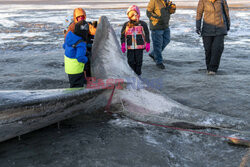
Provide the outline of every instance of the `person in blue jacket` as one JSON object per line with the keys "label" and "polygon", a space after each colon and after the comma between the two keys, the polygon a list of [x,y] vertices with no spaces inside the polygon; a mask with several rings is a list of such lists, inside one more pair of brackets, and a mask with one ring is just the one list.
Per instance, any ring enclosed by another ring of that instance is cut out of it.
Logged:
{"label": "person in blue jacket", "polygon": [[86,79],[84,73],[84,68],[85,64],[89,61],[86,55],[87,48],[87,44],[86,43],[89,29],[88,24],[85,20],[81,20],[83,21],[78,22],[75,27],[74,33],[70,31],[67,35],[65,39],[65,43],[64,43],[63,47],[65,50],[64,60],[65,66],[65,71],[68,75],[70,86],[70,88],[83,87],[86,82]]}

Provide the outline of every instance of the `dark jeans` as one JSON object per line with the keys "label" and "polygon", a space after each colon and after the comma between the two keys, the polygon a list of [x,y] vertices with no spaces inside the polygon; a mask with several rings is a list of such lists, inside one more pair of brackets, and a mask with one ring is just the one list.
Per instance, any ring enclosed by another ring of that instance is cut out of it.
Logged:
{"label": "dark jeans", "polygon": [[221,56],[223,52],[224,48],[224,35],[219,35],[221,36],[203,36],[203,41],[205,52],[206,58],[206,62],[207,70],[210,71],[217,72],[218,68],[219,68]]}
{"label": "dark jeans", "polygon": [[83,87],[86,82],[86,80],[84,74],[85,73],[81,73],[79,74],[68,74],[69,81],[70,85],[70,89],[71,88]]}
{"label": "dark jeans", "polygon": [[163,62],[162,53],[162,52],[166,46],[170,43],[170,30],[171,29],[167,28],[164,30],[153,30],[151,31],[151,35],[153,43],[153,51],[150,53],[154,56],[156,63],[157,64],[161,64]]}
{"label": "dark jeans", "polygon": [[85,65],[84,68],[85,73],[86,71],[86,77],[91,77],[91,65],[90,61],[91,57],[91,48],[88,47],[87,50],[88,50],[86,54],[87,58],[88,56],[88,61]]}
{"label": "dark jeans", "polygon": [[129,65],[138,76],[141,75],[141,71],[143,59],[143,49],[128,49],[127,53],[128,63]]}
{"label": "dark jeans", "polygon": [[91,77],[91,71],[90,60],[87,60],[89,61],[85,64],[84,69],[85,73],[86,71],[86,77]]}

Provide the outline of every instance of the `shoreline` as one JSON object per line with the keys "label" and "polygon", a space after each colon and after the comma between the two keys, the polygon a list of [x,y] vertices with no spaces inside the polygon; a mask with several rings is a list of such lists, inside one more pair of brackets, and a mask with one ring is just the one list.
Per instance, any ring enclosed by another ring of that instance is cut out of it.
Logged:
{"label": "shoreline", "polygon": [[[8,8],[12,8],[14,6],[18,9],[54,9],[52,10],[58,9],[62,10],[63,9],[73,9],[77,7],[81,7],[87,9],[126,9],[131,5],[135,4],[141,8],[146,8],[148,4],[149,0],[137,0],[139,1],[135,2],[132,0],[99,0],[94,0],[96,1],[90,0],[81,1],[69,0],[43,0],[45,1],[39,0],[14,0],[12,1],[0,0],[0,10],[2,9],[6,9],[6,5]],[[239,1],[231,0],[227,0],[229,7],[230,8],[234,10],[250,10],[250,2],[247,0],[237,0]],[[198,0],[173,0],[177,7],[177,11],[179,9],[196,9],[198,2]]]}
{"label": "shoreline", "polygon": [[[20,10],[54,10],[67,10],[72,9],[79,7],[86,9],[115,9],[113,10],[120,9],[127,9],[129,5],[125,6],[113,7],[91,7],[83,5],[74,6],[60,7],[53,7],[53,5],[44,7],[37,7],[38,6],[34,7],[32,4],[31,6],[25,5],[15,5],[16,8]],[[229,5],[230,10],[233,10],[246,11],[250,10],[250,7],[243,6],[239,5]],[[195,6],[177,6],[177,10],[181,9],[182,10],[195,10],[198,8]],[[3,4],[2,6],[1,4],[0,11],[6,9]],[[143,6],[139,5],[138,4],[139,8],[143,8],[143,9],[147,8],[147,6]]]}

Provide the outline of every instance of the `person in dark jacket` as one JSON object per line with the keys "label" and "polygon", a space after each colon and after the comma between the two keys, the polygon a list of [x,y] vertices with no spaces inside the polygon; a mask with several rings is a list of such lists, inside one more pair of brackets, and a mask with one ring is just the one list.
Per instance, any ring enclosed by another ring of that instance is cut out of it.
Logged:
{"label": "person in dark jacket", "polygon": [[[65,21],[65,26],[66,30],[64,32],[64,37],[66,38],[67,35],[70,31],[74,33],[75,27],[76,24],[80,21],[84,20],[86,21],[87,16],[85,10],[81,8],[75,8],[73,12],[73,15],[71,19],[71,17],[67,17]],[[93,41],[96,31],[97,25],[97,21],[93,21],[95,22],[87,22],[89,27],[89,29],[87,41],[87,54],[86,54],[89,59],[87,63],[85,64],[84,68],[85,74],[86,72],[86,77],[91,77],[90,61],[92,45]]]}
{"label": "person in dark jacket", "polygon": [[157,67],[161,69],[165,69],[165,67],[163,63],[162,52],[165,48],[170,42],[170,30],[169,25],[170,15],[174,13],[175,13],[176,6],[171,1],[167,0],[150,0],[149,5],[148,3],[146,14],[147,12],[147,17],[149,18],[150,24],[151,35],[153,43],[153,50],[149,55],[156,63]]}
{"label": "person in dark jacket", "polygon": [[129,21],[124,23],[123,27],[121,31],[121,49],[124,54],[126,51],[126,44],[127,46],[127,53],[128,63],[129,65],[138,76],[140,76],[142,72],[141,71],[143,59],[143,52],[144,48],[148,53],[150,49],[150,41],[149,32],[147,24],[143,21],[139,20],[140,16],[140,11],[138,6],[134,5],[133,5],[129,7],[127,11],[127,15],[129,19]]}
{"label": "person in dark jacket", "polygon": [[[205,51],[206,58],[207,74],[212,75],[216,74],[220,64],[221,56],[223,52],[224,48],[224,37],[230,29],[230,24],[229,9],[226,0],[199,0],[197,9],[196,22],[196,30],[197,34],[201,35],[203,39],[203,43]],[[203,20],[203,25],[201,30],[201,24]]]}
{"label": "person in dark jacket", "polygon": [[68,75],[71,89],[72,88],[79,87],[83,87],[86,82],[86,79],[84,73],[84,67],[88,60],[86,56],[87,45],[86,43],[89,29],[88,27],[88,23],[84,20],[78,22],[75,26],[75,28],[74,33],[70,31],[68,33],[65,39],[65,43],[64,43],[63,47],[65,50],[64,63],[65,61],[65,71]]}
{"label": "person in dark jacket", "polygon": [[[86,76],[87,78],[91,78],[91,64],[90,60],[92,51],[92,46],[94,39],[95,35],[90,35],[92,34],[88,33],[87,42],[87,52],[86,54],[88,58],[88,62],[85,64],[84,71],[86,72]],[[93,23],[88,22],[88,24],[92,26],[96,29],[97,27],[97,23],[98,25],[97,21],[93,21]]]}

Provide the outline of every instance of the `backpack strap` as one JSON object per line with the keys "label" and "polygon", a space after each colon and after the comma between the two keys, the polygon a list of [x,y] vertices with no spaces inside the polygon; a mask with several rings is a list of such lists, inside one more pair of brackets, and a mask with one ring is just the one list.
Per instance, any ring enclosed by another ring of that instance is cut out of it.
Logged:
{"label": "backpack strap", "polygon": [[224,4],[225,1],[223,0],[221,0],[221,3],[223,15],[225,18],[227,28],[229,28],[230,27],[229,22],[229,21],[226,11]]}
{"label": "backpack strap", "polygon": [[78,40],[75,44],[72,45],[73,48],[76,48],[79,43],[84,42],[86,42],[82,39]]}

